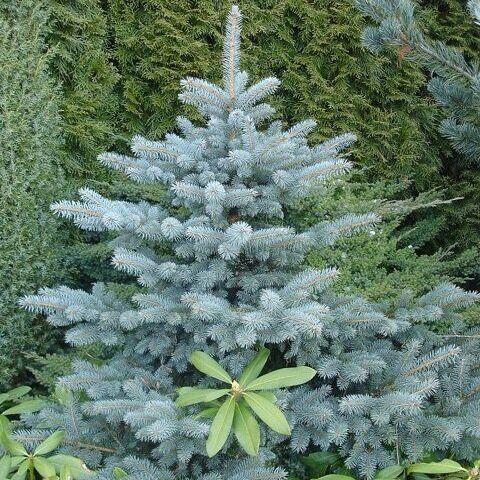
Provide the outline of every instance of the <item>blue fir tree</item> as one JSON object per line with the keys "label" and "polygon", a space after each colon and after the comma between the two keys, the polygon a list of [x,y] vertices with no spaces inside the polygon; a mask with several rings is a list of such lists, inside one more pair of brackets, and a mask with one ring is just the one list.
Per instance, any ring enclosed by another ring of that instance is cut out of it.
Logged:
{"label": "blue fir tree", "polygon": [[[377,468],[408,459],[418,459],[431,450],[453,451],[458,458],[472,458],[480,449],[480,390],[478,332],[466,332],[457,310],[474,302],[478,296],[447,283],[417,299],[403,292],[394,304],[375,304],[360,298],[335,295],[329,289],[338,272],[333,268],[322,270],[305,269],[301,264],[308,251],[367,228],[371,230],[380,219],[374,214],[350,215],[335,219],[322,218],[308,231],[298,232],[283,222],[284,207],[312,193],[326,196],[329,183],[353,167],[343,152],[356,138],[348,133],[311,147],[306,139],[316,123],[309,119],[285,130],[279,121],[268,122],[275,110],[262,100],[278,88],[279,81],[271,76],[248,87],[248,74],[239,68],[241,14],[235,6],[229,15],[223,54],[223,84],[218,86],[196,78],[182,80],[181,101],[197,108],[206,120],[201,127],[180,116],[177,133],[167,135],[163,141],[153,141],[137,136],[132,141],[133,156],[107,153],[98,157],[102,163],[121,171],[136,182],[161,182],[169,190],[172,208],[168,210],[154,204],[109,200],[86,188],[80,191],[81,200],[55,203],[51,209],[86,230],[117,232],[112,266],[137,277],[140,286],[130,299],[119,286],[95,284],[90,292],[63,287],[45,289],[21,301],[28,310],[45,313],[51,324],[67,328],[66,339],[74,347],[103,343],[105,358],[77,361],[72,374],[61,378],[56,402],[40,412],[25,417],[25,428],[15,434],[36,443],[58,426],[66,430],[64,450],[81,456],[100,478],[113,478],[118,467],[131,479],[148,480],[194,478],[209,480],[280,479],[287,475],[285,468],[296,463],[300,453],[322,449],[337,449],[350,467],[363,477],[372,478]],[[318,372],[308,384],[276,392],[277,405],[284,411],[292,431],[289,437],[262,427],[259,455],[247,456],[231,434],[220,454],[208,459],[205,446],[211,420],[198,415],[201,406],[176,406],[177,388],[198,384],[218,389],[218,382],[201,375],[188,363],[193,351],[200,350],[215,358],[235,379],[263,345],[272,351],[268,369],[307,364]],[[439,321],[452,327],[447,337],[429,331],[429,324]]]}

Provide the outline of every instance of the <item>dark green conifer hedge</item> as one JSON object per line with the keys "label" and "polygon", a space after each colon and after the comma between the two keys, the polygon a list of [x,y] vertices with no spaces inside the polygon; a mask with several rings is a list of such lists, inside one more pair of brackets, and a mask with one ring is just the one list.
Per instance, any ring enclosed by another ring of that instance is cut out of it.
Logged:
{"label": "dark green conifer hedge", "polygon": [[3,3],[0,9],[0,118],[0,311],[0,387],[2,391],[12,383],[25,381],[27,358],[32,352],[41,355],[54,350],[61,335],[51,333],[42,320],[26,313],[17,306],[18,298],[28,291],[33,291],[43,285],[53,284],[63,277],[62,246],[67,243],[69,229],[60,229],[49,211],[49,205],[54,199],[70,190],[63,168],[65,159],[60,114],[61,92],[48,70],[50,53],[44,41],[44,37],[48,20],[48,11],[40,1]]}

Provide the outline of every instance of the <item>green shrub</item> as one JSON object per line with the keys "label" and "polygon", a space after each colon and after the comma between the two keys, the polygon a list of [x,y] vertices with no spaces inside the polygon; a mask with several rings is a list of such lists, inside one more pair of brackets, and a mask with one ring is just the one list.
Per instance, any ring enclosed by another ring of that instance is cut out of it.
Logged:
{"label": "green shrub", "polygon": [[[450,480],[477,480],[480,476],[480,459],[476,460],[472,464],[463,466],[457,462],[446,458],[440,460],[436,455],[431,455],[420,462],[412,464],[392,465],[378,471],[375,476],[375,480],[393,480],[400,479],[404,480],[408,479],[419,480],[439,479]],[[352,471],[345,467],[340,456],[334,452],[318,451],[305,456],[301,457],[301,462],[304,466],[304,476],[318,480],[355,480],[352,476]],[[289,477],[293,479],[297,477]]]}
{"label": "green shrub", "polygon": [[[334,3],[324,0],[289,0],[275,1],[244,0],[240,4],[246,16],[244,65],[256,80],[271,72],[281,79],[282,87],[274,105],[284,119],[292,122],[308,116],[316,119],[319,125],[312,136],[312,141],[318,141],[345,131],[354,131],[359,137],[352,159],[366,167],[364,178],[396,183],[401,180],[406,186],[403,192],[396,192],[396,197],[408,197],[434,188],[445,189],[444,198],[466,197],[452,206],[444,205],[432,210],[420,210],[408,218],[408,223],[417,225],[412,245],[426,254],[457,243],[457,250],[477,244],[478,222],[474,192],[479,180],[475,176],[463,177],[462,172],[441,169],[453,155],[448,144],[439,134],[436,127],[441,115],[425,90],[425,75],[420,67],[391,54],[373,56],[361,46],[361,35],[365,22],[350,0],[341,0]],[[112,0],[105,5],[97,0],[75,0],[68,8],[55,1],[56,26],[62,33],[51,34],[52,41],[62,53],[53,65],[55,76],[68,82],[64,85],[66,118],[70,146],[89,155],[113,145],[121,151],[125,140],[137,132],[158,139],[171,127],[179,106],[177,99],[179,80],[187,75],[204,75],[214,80],[219,79],[220,69],[210,61],[210,55],[219,52],[221,43],[221,20],[229,9],[231,2],[206,0],[193,3],[189,0],[171,3],[152,0]],[[478,50],[471,23],[465,16],[461,2],[450,0],[445,3],[429,2],[421,19],[433,35],[457,43],[472,53]],[[92,186],[103,193],[109,194],[105,181],[110,179],[103,170],[95,166],[97,184]],[[90,78],[83,65],[91,56],[102,74]],[[84,108],[77,92],[83,92],[95,108]],[[68,117],[68,112],[83,111],[81,116]],[[106,134],[109,129],[118,133],[109,139]],[[82,161],[91,168],[91,158]],[[387,190],[379,193],[380,197],[389,195]]]}
{"label": "green shrub", "polygon": [[460,253],[447,249],[441,249],[431,254],[422,253],[430,225],[426,222],[427,235],[422,231],[423,223],[417,222],[414,226],[405,224],[405,217],[423,211],[431,211],[433,217],[436,210],[444,204],[435,199],[435,193],[421,195],[415,199],[397,200],[380,200],[384,197],[395,199],[405,188],[401,183],[386,185],[384,181],[361,185],[352,178],[351,182],[337,184],[333,195],[329,197],[311,197],[291,208],[289,214],[289,220],[300,230],[309,227],[317,222],[319,218],[334,218],[348,212],[363,213],[369,211],[377,211],[383,218],[381,229],[365,232],[352,237],[340,240],[335,246],[316,249],[309,253],[306,260],[309,265],[319,269],[334,264],[341,272],[335,284],[336,290],[344,293],[364,295],[373,300],[378,300],[388,298],[392,300],[406,287],[415,294],[422,294],[442,280],[452,280],[462,283],[465,279],[474,275],[477,255],[477,250],[473,248],[467,249]]}
{"label": "green shrub", "polygon": [[99,167],[98,163],[93,161],[96,155],[105,148],[109,148],[115,141],[115,122],[120,106],[119,97],[115,89],[119,76],[113,63],[108,41],[107,18],[100,1],[96,0],[49,0],[50,16],[49,29],[47,35],[47,42],[53,52],[49,65],[62,87],[61,107],[63,123],[63,130],[68,151],[68,157],[66,164],[75,176],[82,175],[94,176],[98,179],[105,175],[105,171]]}
{"label": "green shrub", "polygon": [[26,354],[33,352],[40,354],[54,350],[60,336],[52,334],[42,321],[24,313],[17,306],[18,298],[27,291],[33,291],[41,285],[54,283],[64,275],[61,262],[62,246],[68,241],[69,230],[57,230],[57,223],[47,209],[55,198],[69,190],[62,167],[64,157],[59,110],[59,90],[48,72],[49,53],[44,42],[44,35],[48,14],[42,3],[25,1],[1,7],[0,27],[2,32],[0,43],[0,140],[0,228],[1,234],[0,279],[0,385],[5,386],[25,379]]}

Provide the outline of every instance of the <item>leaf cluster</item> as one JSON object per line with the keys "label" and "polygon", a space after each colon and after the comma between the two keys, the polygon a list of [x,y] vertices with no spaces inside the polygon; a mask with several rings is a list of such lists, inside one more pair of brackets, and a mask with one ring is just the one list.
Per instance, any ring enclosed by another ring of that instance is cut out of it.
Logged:
{"label": "leaf cluster", "polygon": [[[271,352],[263,346],[258,353],[246,367],[237,381],[228,374],[218,362],[204,352],[196,351],[191,354],[190,361],[197,370],[224,383],[229,384],[231,388],[209,389],[194,387],[184,387],[179,389],[179,395],[176,401],[177,406],[183,407],[205,402],[210,405],[197,416],[213,419],[206,445],[207,453],[211,457],[218,453],[225,443],[232,429],[241,447],[250,455],[257,455],[260,443],[260,427],[252,412],[270,428],[276,432],[285,435],[290,435],[290,427],[287,420],[281,410],[275,405],[276,397],[271,391],[276,389],[299,385],[307,382],[315,376],[316,371],[309,367],[304,366],[289,368],[284,368],[259,376]],[[227,397],[221,405],[217,400],[223,397]]]}
{"label": "leaf cluster", "polygon": [[56,430],[30,451],[19,441],[12,437],[12,424],[8,417],[26,413],[32,413],[42,408],[44,401],[37,399],[25,399],[25,395],[30,391],[30,387],[25,386],[16,388],[0,395],[0,405],[6,402],[16,401],[15,405],[2,411],[0,415],[0,445],[5,453],[0,459],[0,480],[25,480],[28,476],[29,480],[37,478],[68,480],[76,479],[90,472],[83,462],[75,457],[59,453],[51,455],[60,445],[66,433],[61,430]]}
{"label": "leaf cluster", "polygon": [[[392,465],[377,471],[374,480],[430,480],[434,479],[453,480],[477,480],[480,476],[480,459],[476,460],[471,466],[465,467],[457,462],[450,459],[444,459],[440,461],[433,461],[426,459],[425,461],[408,465]],[[302,462],[305,466],[310,478],[314,478],[317,480],[355,480],[351,473],[343,464],[339,455],[332,452],[316,452],[300,458]]]}

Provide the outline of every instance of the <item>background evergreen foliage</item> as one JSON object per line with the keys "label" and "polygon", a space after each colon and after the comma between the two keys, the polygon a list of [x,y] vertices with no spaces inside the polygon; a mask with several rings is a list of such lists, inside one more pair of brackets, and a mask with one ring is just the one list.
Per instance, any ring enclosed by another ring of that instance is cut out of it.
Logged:
{"label": "background evergreen foliage", "polygon": [[[428,92],[442,111],[441,118],[436,125],[440,133],[452,145],[454,155],[447,155],[442,160],[442,172],[445,182],[450,182],[449,192],[461,193],[465,200],[449,209],[447,214],[454,221],[446,223],[451,227],[444,230],[444,235],[453,241],[462,242],[474,239],[480,220],[478,205],[478,163],[480,134],[477,102],[478,66],[478,54],[480,43],[478,28],[480,21],[480,4],[475,0],[469,2],[468,9],[464,6],[464,18],[470,19],[470,29],[458,27],[456,35],[447,35],[443,38],[430,30],[422,19],[427,16],[416,4],[409,1],[392,2],[380,0],[358,0],[357,5],[364,15],[373,21],[373,25],[367,27],[364,31],[363,40],[365,45],[374,52],[390,47],[402,61],[413,61],[424,68],[429,78],[427,86]],[[449,23],[458,17],[458,10],[450,14],[447,9]],[[459,35],[465,35],[465,41],[459,41]]]}
{"label": "background evergreen foliage", "polygon": [[460,283],[469,275],[474,273],[476,254],[474,249],[467,250],[458,256],[448,249],[441,249],[431,255],[422,254],[415,243],[416,227],[402,225],[405,218],[410,212],[437,201],[430,199],[431,195],[423,195],[415,200],[393,201],[378,201],[383,196],[394,196],[397,190],[403,191],[402,185],[391,185],[387,187],[384,182],[368,183],[361,184],[351,181],[336,186],[332,196],[310,198],[300,203],[290,210],[289,221],[299,229],[303,229],[312,225],[320,218],[334,218],[350,212],[363,213],[369,211],[378,211],[384,219],[380,227],[348,238],[340,239],[334,246],[318,248],[307,255],[307,263],[316,268],[324,268],[330,265],[338,266],[340,274],[333,288],[342,293],[363,295],[373,300],[395,299],[399,291],[407,289],[416,294],[421,294],[437,285],[439,281],[449,279]]}
{"label": "background evergreen foliage", "polygon": [[65,160],[59,110],[61,101],[60,91],[48,71],[50,56],[44,41],[44,34],[48,20],[48,13],[43,3],[24,1],[1,6],[0,28],[2,32],[0,40],[0,230],[0,291],[0,384],[3,391],[11,382],[24,381],[26,355],[34,352],[42,355],[49,351],[54,351],[60,335],[51,333],[40,318],[35,319],[21,311],[17,305],[18,298],[27,290],[34,289],[45,283],[57,283],[65,272],[62,265],[63,246],[68,240],[68,229],[60,229],[48,211],[48,206],[55,198],[69,190],[62,165]]}
{"label": "background evergreen foliage", "polygon": [[119,77],[111,60],[112,55],[108,43],[107,14],[98,0],[49,0],[49,6],[51,14],[47,41],[52,50],[50,68],[61,84],[63,93],[61,107],[64,124],[63,128],[69,154],[68,165],[76,174],[88,172],[89,177],[92,173],[98,178],[105,174],[92,160],[100,147],[109,147],[115,139],[115,120],[119,111],[119,98],[114,89]]}
{"label": "background evergreen foliage", "polygon": [[[354,128],[361,140],[355,157],[368,165],[374,165],[376,173],[393,178],[415,176],[416,181],[424,186],[437,167],[438,144],[427,140],[435,130],[429,125],[436,111],[419,95],[425,77],[419,69],[407,64],[401,72],[385,58],[374,58],[361,46],[360,37],[364,23],[349,1],[331,2],[323,0],[312,2],[293,0],[259,2],[259,0],[241,2],[240,6],[246,13],[244,60],[253,77],[259,78],[272,71],[282,79],[282,90],[275,106],[290,120],[297,120],[307,113],[320,119],[314,140],[326,138],[336,132]],[[170,5],[153,1],[136,2],[113,0],[109,12],[114,30],[115,58],[119,65],[124,105],[130,114],[123,119],[124,130],[131,134],[139,130],[158,137],[171,126],[177,104],[178,81],[186,75],[204,72],[211,78],[219,78],[219,68],[210,62],[210,55],[219,51],[221,39],[219,31],[222,17],[229,8],[229,2],[200,1],[195,3],[183,1]]]}
{"label": "background evergreen foliage", "polygon": [[[373,58],[361,45],[360,39],[365,23],[349,0],[335,2],[294,0],[270,1],[248,0],[239,3],[246,13],[245,63],[257,79],[273,70],[282,80],[282,90],[275,106],[290,120],[298,120],[304,113],[315,114],[321,121],[316,133],[317,140],[327,137],[333,132],[354,127],[361,139],[356,156],[362,163],[373,166],[375,174],[395,178],[413,177],[420,188],[429,185],[439,163],[438,156],[444,149],[432,124],[437,112],[423,93],[424,74],[417,66],[402,62],[400,69],[386,57]],[[127,139],[136,131],[158,137],[173,126],[174,113],[179,106],[177,99],[179,80],[187,74],[206,72],[210,78],[219,78],[219,68],[210,61],[210,55],[219,51],[221,18],[229,8],[230,2],[206,0],[194,2],[184,0],[172,3],[154,1],[111,0],[103,4],[97,0],[76,0],[72,2],[53,2],[56,26],[48,39],[57,52],[53,66],[54,72],[63,83],[66,100],[64,113],[73,144],[97,152],[110,145],[113,139],[106,133],[114,130],[118,122],[123,132],[116,140]],[[434,15],[435,7],[428,11],[427,21],[442,33],[471,45],[473,34],[462,40],[460,33],[472,32],[472,26],[462,17],[459,2],[450,2],[438,15]],[[454,20],[449,20],[450,10],[456,13]]]}

